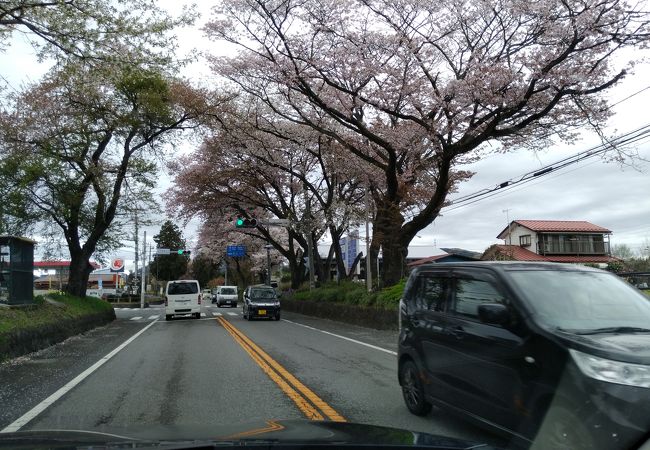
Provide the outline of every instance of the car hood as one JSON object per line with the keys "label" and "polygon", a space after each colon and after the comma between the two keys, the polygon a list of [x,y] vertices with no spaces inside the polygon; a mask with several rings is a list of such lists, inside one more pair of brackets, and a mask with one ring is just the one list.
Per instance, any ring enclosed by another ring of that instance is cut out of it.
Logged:
{"label": "car hood", "polygon": [[360,445],[376,447],[407,446],[446,449],[494,449],[488,445],[465,440],[392,428],[359,424],[322,421],[292,420],[285,421],[275,420],[268,420],[235,426],[175,426],[163,425],[136,427],[125,429],[105,428],[100,431],[50,430],[21,431],[13,433],[0,434],[0,448],[22,447],[27,448],[46,445],[50,448],[95,445],[101,444],[116,448],[146,448],[163,444],[172,448],[184,448],[202,443],[230,446],[267,446],[290,444],[304,444],[328,446]]}
{"label": "car hood", "polygon": [[650,333],[608,333],[588,335],[583,335],[568,333],[562,333],[563,337],[571,343],[571,347],[606,358],[626,362],[642,364],[650,364]]}

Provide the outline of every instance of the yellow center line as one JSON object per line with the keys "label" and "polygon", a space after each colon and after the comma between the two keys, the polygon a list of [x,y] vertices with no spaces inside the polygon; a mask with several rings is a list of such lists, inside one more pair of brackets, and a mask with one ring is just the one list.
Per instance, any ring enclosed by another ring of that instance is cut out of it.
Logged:
{"label": "yellow center line", "polygon": [[282,366],[272,358],[244,334],[228,321],[218,318],[223,326],[235,337],[235,334],[240,340],[245,342],[250,349],[265,361],[282,377],[292,385],[298,391],[308,399],[332,421],[342,422],[346,422],[345,418],[337,412],[329,405]]}
{"label": "yellow center line", "polygon": [[238,336],[236,332],[231,329],[225,319],[218,317],[217,319],[221,324],[260,367],[280,388],[296,405],[305,415],[308,418],[312,420],[324,420],[323,415],[284,380],[267,364],[255,352],[252,348]]}
{"label": "yellow center line", "polygon": [[221,439],[240,439],[244,437],[248,437],[261,434],[264,434],[275,431],[280,431],[285,429],[285,427],[273,420],[268,420],[270,421],[266,421],[267,426],[227,436],[226,436]]}

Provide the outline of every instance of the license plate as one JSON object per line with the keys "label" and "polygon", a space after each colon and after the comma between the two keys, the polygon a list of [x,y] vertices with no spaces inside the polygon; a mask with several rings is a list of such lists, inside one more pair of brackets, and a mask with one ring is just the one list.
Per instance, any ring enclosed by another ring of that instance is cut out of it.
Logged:
{"label": "license plate", "polygon": [[258,313],[260,315],[266,315],[266,310],[259,310]]}

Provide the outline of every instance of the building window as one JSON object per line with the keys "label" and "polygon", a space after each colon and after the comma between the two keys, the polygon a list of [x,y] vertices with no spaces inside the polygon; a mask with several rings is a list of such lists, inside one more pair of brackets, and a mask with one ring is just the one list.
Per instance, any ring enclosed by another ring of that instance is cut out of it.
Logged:
{"label": "building window", "polygon": [[527,247],[531,245],[531,235],[523,235],[519,237],[520,245],[520,246],[525,247]]}

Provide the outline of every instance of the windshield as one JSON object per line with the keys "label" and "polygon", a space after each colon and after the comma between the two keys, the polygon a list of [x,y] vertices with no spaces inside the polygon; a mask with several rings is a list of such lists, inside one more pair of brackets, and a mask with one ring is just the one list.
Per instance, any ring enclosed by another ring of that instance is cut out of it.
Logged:
{"label": "windshield", "polygon": [[[650,427],[650,331],[646,300],[611,276],[533,272],[513,274],[519,289],[504,284],[503,267],[594,264],[650,290],[650,0],[0,0],[0,449],[3,431],[68,430],[143,431],[150,439],[179,437],[183,431],[232,426],[224,435],[268,442],[260,429],[280,433],[277,418],[318,423],[333,430],[348,423],[392,427],[472,441],[494,447],[529,446],[532,450],[624,447]],[[558,373],[570,357],[526,328],[532,322],[583,334],[554,339],[592,349],[617,348],[617,359],[637,366],[619,366],[587,357],[581,369]],[[393,433],[355,431],[354,444]],[[524,320],[511,305],[528,305]],[[516,290],[526,298],[508,298]]]}
{"label": "windshield", "polygon": [[583,331],[614,327],[629,327],[650,328],[650,299],[615,275],[601,272],[573,271],[537,271],[527,270],[509,272],[510,277],[520,289],[537,319],[547,326],[570,330]]}
{"label": "windshield", "polygon": [[193,294],[198,293],[198,286],[196,283],[188,282],[181,282],[177,283],[170,283],[167,290],[167,295],[174,295]]}
{"label": "windshield", "polygon": [[272,289],[252,289],[250,297],[252,301],[272,300],[276,299],[276,292]]}

